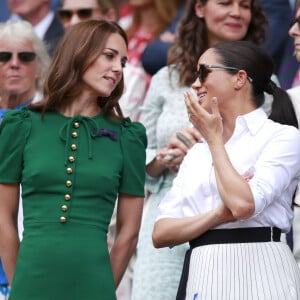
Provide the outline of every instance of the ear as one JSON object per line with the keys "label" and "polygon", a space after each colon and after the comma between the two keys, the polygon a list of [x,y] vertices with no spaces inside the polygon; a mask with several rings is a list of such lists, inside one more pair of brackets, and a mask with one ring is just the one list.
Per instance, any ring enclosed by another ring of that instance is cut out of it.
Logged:
{"label": "ear", "polygon": [[200,0],[196,0],[194,8],[195,11],[195,15],[199,18],[204,18],[205,12],[204,14],[205,5],[202,4]]}
{"label": "ear", "polygon": [[242,70],[239,70],[237,74],[236,73],[235,85],[235,89],[238,90],[240,89],[247,83],[248,79],[246,71]]}

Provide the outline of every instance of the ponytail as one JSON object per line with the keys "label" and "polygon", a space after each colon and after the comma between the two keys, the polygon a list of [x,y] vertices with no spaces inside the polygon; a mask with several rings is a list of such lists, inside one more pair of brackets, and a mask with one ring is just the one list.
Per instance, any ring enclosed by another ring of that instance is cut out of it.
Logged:
{"label": "ponytail", "polygon": [[294,108],[291,100],[290,97],[286,91],[280,88],[272,81],[271,80],[265,89],[265,91],[270,94],[273,95],[273,101],[270,116],[269,114],[269,119],[282,124],[293,126],[297,128],[299,128],[299,126]]}

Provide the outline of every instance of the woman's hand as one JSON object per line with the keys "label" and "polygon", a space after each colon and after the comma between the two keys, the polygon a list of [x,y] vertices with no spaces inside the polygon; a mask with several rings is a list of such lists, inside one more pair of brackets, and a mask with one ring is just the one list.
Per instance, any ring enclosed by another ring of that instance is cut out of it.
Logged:
{"label": "woman's hand", "polygon": [[201,142],[202,138],[200,133],[194,128],[184,127],[174,133],[171,137],[167,146],[167,147],[158,150],[156,158],[160,164],[173,171],[177,171],[180,164],[190,148],[197,142]]}
{"label": "woman's hand", "polygon": [[177,149],[170,149],[167,147],[165,147],[157,150],[156,161],[162,166],[174,172],[177,172],[178,170],[178,166],[181,162],[182,158],[181,156],[182,156],[181,152]]}
{"label": "woman's hand", "polygon": [[222,140],[223,129],[222,118],[219,111],[217,98],[213,97],[210,102],[211,114],[203,108],[194,97],[191,92],[187,91],[184,95],[185,97],[185,101],[190,120],[196,129],[198,129],[202,136],[204,137],[208,144],[216,140]]}
{"label": "woman's hand", "polygon": [[202,137],[198,130],[192,127],[183,127],[172,135],[167,146],[170,149],[178,149],[185,157],[185,155],[192,146],[198,142],[202,142]]}

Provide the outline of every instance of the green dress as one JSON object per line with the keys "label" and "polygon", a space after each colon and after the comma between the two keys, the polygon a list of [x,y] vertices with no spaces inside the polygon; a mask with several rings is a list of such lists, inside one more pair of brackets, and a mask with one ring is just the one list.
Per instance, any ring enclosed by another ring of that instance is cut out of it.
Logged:
{"label": "green dress", "polygon": [[81,116],[67,117],[55,112],[48,112],[41,120],[41,113],[25,109],[7,112],[0,128],[0,183],[17,183],[21,181],[24,218],[24,232],[18,255],[17,264],[12,284],[10,300],[116,300],[115,291],[107,244],[107,230],[118,193],[144,196],[146,133],[143,125],[126,119],[122,121],[107,119],[103,113],[91,118]]}

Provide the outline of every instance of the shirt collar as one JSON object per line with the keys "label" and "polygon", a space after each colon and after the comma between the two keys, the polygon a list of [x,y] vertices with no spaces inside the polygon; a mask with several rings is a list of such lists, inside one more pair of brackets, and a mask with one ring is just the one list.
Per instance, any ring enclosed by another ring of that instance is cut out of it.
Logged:
{"label": "shirt collar", "polygon": [[47,31],[50,26],[50,25],[53,20],[54,16],[54,12],[52,11],[50,11],[46,16],[46,17],[41,20],[36,26],[34,26],[35,31],[39,38],[43,39]]}
{"label": "shirt collar", "polygon": [[246,126],[251,133],[251,134],[255,135],[260,129],[268,118],[268,117],[265,112],[262,108],[257,108],[257,109],[251,112],[241,116],[238,116],[237,121],[236,119],[236,124],[242,126]]}

